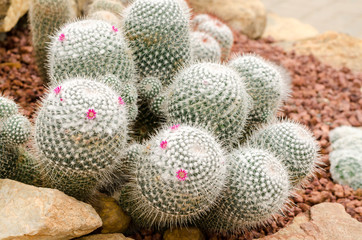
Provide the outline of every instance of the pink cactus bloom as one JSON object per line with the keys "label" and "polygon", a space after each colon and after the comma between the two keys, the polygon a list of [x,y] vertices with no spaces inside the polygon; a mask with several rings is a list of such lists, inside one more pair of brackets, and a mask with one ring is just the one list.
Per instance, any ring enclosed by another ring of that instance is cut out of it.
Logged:
{"label": "pink cactus bloom", "polygon": [[55,94],[58,95],[59,94],[61,90],[61,86],[57,86],[54,90]]}
{"label": "pink cactus bloom", "polygon": [[172,126],[169,128],[172,130],[177,130],[179,128],[180,124],[176,124]]}
{"label": "pink cactus bloom", "polygon": [[96,113],[94,109],[89,109],[87,113],[87,118],[90,120],[92,120],[96,118]]}
{"label": "pink cactus bloom", "polygon": [[63,101],[63,98],[60,98],[60,101]]}
{"label": "pink cactus bloom", "polygon": [[187,173],[186,170],[181,169],[176,172],[176,177],[179,179],[177,180],[184,181],[185,181],[187,177]]}
{"label": "pink cactus bloom", "polygon": [[121,97],[118,97],[119,104],[124,105],[125,103]]}
{"label": "pink cactus bloom", "polygon": [[167,141],[165,140],[160,143],[160,147],[163,149],[166,149],[167,145]]}
{"label": "pink cactus bloom", "polygon": [[65,40],[65,36],[62,32],[62,34],[60,34],[59,38],[59,42],[60,40],[61,42]]}
{"label": "pink cactus bloom", "polygon": [[112,29],[114,32],[118,32],[118,29],[114,26],[112,26]]}

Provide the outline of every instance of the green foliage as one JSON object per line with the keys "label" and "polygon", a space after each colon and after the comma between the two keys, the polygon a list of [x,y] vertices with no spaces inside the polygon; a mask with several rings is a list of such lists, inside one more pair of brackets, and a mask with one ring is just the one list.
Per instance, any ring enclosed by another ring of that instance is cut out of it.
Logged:
{"label": "green foliage", "polygon": [[29,15],[30,25],[32,36],[32,43],[34,50],[36,62],[41,76],[43,80],[47,83],[49,82],[48,73],[48,64],[47,59],[49,44],[51,40],[51,36],[63,25],[71,20],[76,17],[76,12],[72,6],[72,2],[68,0],[31,0],[30,3]]}
{"label": "green foliage", "polygon": [[126,145],[128,120],[126,106],[119,101],[119,96],[115,91],[103,84],[89,79],[77,78],[63,81],[60,85],[56,86],[46,95],[35,122],[35,147],[42,165],[46,170],[51,186],[79,199],[85,199],[89,197],[103,178],[107,177],[119,160]]}
{"label": "green foliage", "polygon": [[173,0],[136,0],[124,11],[124,30],[132,48],[139,74],[143,77],[151,76],[160,78],[163,85],[167,85],[171,83],[175,74],[185,65],[191,61],[191,52],[189,28],[189,14],[179,1]]}
{"label": "green foliage", "polygon": [[130,182],[122,189],[120,201],[122,206],[133,218],[139,225],[148,227],[178,226],[194,221],[204,214],[215,202],[223,186],[226,175],[226,165],[223,151],[213,136],[203,129],[181,124],[177,124],[170,127],[165,128],[141,146],[136,145],[129,150],[128,166],[131,178]]}
{"label": "green foliage", "polygon": [[217,204],[204,219],[201,225],[207,230],[215,232],[238,233],[247,227],[253,227],[265,223],[283,208],[288,201],[289,193],[289,185],[288,174],[286,170],[279,160],[267,151],[253,148],[244,147],[236,150],[227,156],[228,168],[228,178],[225,189],[222,193],[222,198],[220,198]]}

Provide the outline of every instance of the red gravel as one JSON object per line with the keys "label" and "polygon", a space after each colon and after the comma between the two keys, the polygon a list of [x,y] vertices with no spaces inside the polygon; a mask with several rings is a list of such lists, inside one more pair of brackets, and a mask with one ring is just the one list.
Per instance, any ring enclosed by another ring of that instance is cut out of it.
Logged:
{"label": "red gravel", "polygon": [[[218,235],[217,239],[253,239],[274,233],[287,224],[299,213],[306,211],[313,205],[322,202],[337,202],[343,204],[351,216],[362,222],[362,188],[354,192],[351,188],[332,183],[329,171],[329,162],[328,155],[330,148],[328,134],[331,129],[341,125],[362,126],[362,100],[361,96],[362,74],[353,74],[349,69],[345,68],[338,70],[324,64],[312,56],[297,56],[292,52],[286,53],[281,49],[272,45],[272,39],[256,40],[250,40],[246,36],[236,34],[233,53],[246,53],[253,52],[284,66],[291,72],[293,93],[291,97],[283,108],[281,115],[300,122],[308,126],[314,133],[321,146],[322,160],[325,164],[325,172],[320,173],[305,189],[300,191],[298,196],[291,198],[296,205],[287,216],[277,216],[278,221],[273,223],[269,226],[246,232],[244,236],[226,238]],[[26,26],[20,26],[8,33],[5,41],[0,43],[0,91],[5,95],[13,97],[17,103],[21,105],[26,115],[32,118],[36,108],[36,102],[42,94],[44,90],[35,65],[29,35],[29,31]],[[150,231],[143,231],[133,237],[137,239],[161,239],[161,234]]]}

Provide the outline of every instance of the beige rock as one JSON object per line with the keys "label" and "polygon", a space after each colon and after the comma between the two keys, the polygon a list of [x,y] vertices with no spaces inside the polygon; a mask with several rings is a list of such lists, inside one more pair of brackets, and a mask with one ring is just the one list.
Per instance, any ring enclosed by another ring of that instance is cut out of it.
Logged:
{"label": "beige rock", "polygon": [[188,2],[194,13],[210,13],[216,16],[227,24],[235,30],[242,32],[251,38],[257,38],[261,37],[264,31],[266,24],[266,12],[265,8],[263,4],[260,0],[189,0]]}
{"label": "beige rock", "polygon": [[130,223],[131,219],[121,208],[117,203],[115,199],[104,194],[98,193],[95,200],[92,205],[95,209],[101,218],[103,223],[101,233],[120,233],[125,231],[128,227]]}
{"label": "beige rock", "polygon": [[343,205],[336,203],[329,203],[327,202],[312,206],[309,212],[300,214],[293,220],[292,224],[281,230],[276,234],[259,239],[260,240],[362,240],[362,224],[345,212]]}
{"label": "beige rock", "polygon": [[84,237],[77,239],[78,240],[134,240],[131,238],[126,237],[122,234],[120,233],[117,233],[113,234],[97,234]]}
{"label": "beige rock", "polygon": [[163,239],[166,240],[203,240],[205,239],[201,231],[197,228],[193,227],[188,227],[190,228],[180,228],[171,230],[167,230],[164,234]]}
{"label": "beige rock", "polygon": [[297,54],[302,55],[307,55],[312,54],[321,61],[334,67],[339,68],[345,67],[349,68],[353,71],[358,72],[362,72],[362,39],[355,38],[346,34],[329,31],[322,34],[320,34],[314,37],[301,40],[293,42],[285,42],[276,44],[282,47],[286,50],[294,50]]}
{"label": "beige rock", "polygon": [[0,0],[0,32],[6,32],[11,30],[16,24],[21,17],[28,11],[30,3],[30,0]]}
{"label": "beige rock", "polygon": [[264,32],[262,36],[265,38],[270,36],[276,41],[293,41],[307,38],[316,36],[319,33],[317,29],[312,26],[308,24],[303,23],[298,20],[294,18],[289,18],[281,17],[273,13],[267,13],[267,24]]}
{"label": "beige rock", "polygon": [[55,189],[39,188],[7,179],[0,179],[0,239],[5,240],[21,239],[28,240],[34,239],[38,240],[69,239],[87,234],[101,226],[102,222],[94,209],[88,204],[76,200]]}

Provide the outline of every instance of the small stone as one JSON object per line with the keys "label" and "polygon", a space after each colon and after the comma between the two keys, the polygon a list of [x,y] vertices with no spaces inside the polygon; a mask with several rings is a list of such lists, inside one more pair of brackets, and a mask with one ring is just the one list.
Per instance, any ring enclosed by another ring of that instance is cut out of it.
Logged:
{"label": "small stone", "polygon": [[112,234],[99,234],[91,235],[77,239],[80,240],[134,240],[131,238],[125,237],[123,234],[119,233],[116,233]]}
{"label": "small stone", "polygon": [[166,240],[204,240],[205,238],[201,231],[197,228],[193,227],[188,227],[190,228],[181,228],[170,230],[170,229],[165,232],[164,235],[163,239]]}
{"label": "small stone", "polygon": [[88,204],[76,200],[55,189],[39,188],[7,179],[0,179],[0,239],[25,239],[44,240],[69,239],[82,236],[93,231],[102,225],[102,221],[93,208]]}
{"label": "small stone", "polygon": [[335,184],[332,190],[335,196],[339,198],[343,198],[344,196],[344,191],[343,187],[339,184]]}
{"label": "small stone", "polygon": [[117,203],[115,199],[99,192],[95,197],[95,201],[91,204],[95,209],[101,218],[103,223],[101,233],[121,233],[127,230],[130,223],[131,219],[121,208]]}

